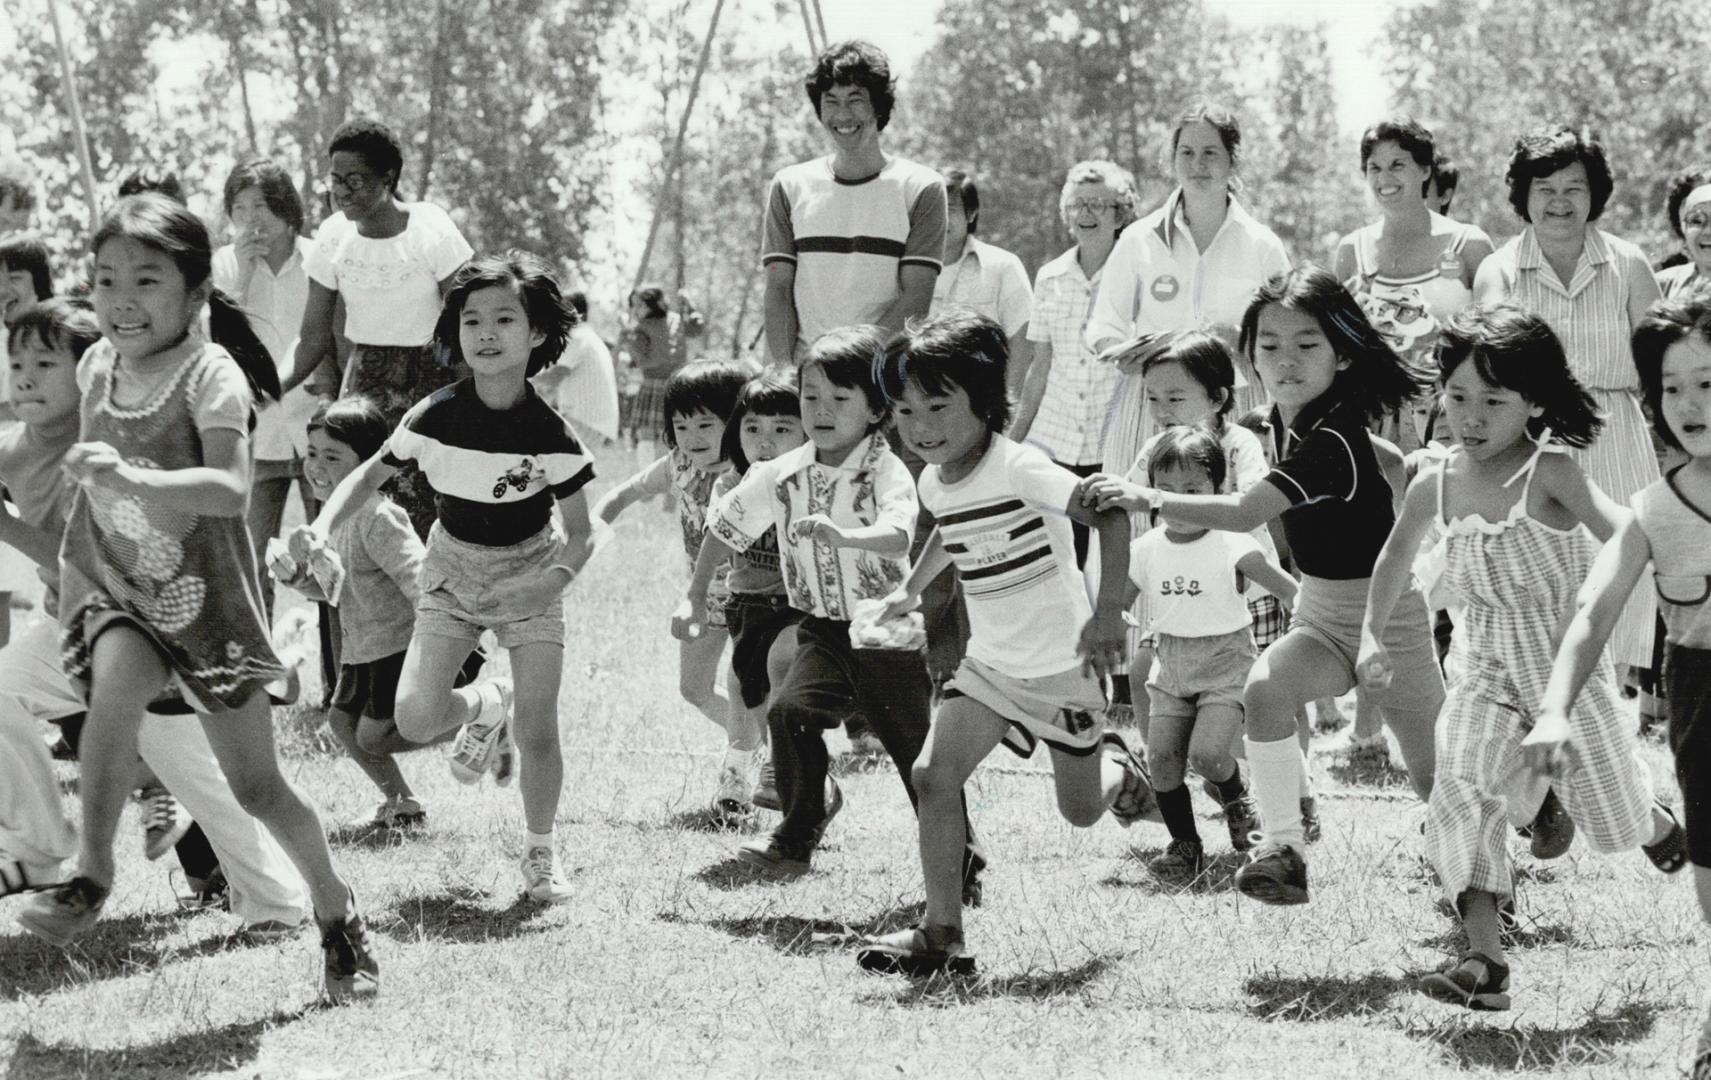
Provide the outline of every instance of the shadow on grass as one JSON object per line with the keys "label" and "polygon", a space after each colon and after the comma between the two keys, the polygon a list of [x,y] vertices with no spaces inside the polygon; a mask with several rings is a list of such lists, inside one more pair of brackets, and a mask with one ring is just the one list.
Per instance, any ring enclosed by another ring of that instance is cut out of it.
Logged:
{"label": "shadow on grass", "polygon": [[0,1000],[15,1000],[22,996],[50,993],[67,985],[121,977],[157,967],[169,958],[217,954],[245,944],[220,934],[186,946],[169,946],[158,939],[175,933],[179,920],[167,914],[138,914],[99,921],[92,930],[63,949],[24,933],[10,939],[0,954]]}
{"label": "shadow on grass", "polygon": [[[549,924],[536,922],[537,917],[551,909],[550,905],[535,901],[520,893],[505,907],[490,906],[492,894],[479,890],[458,887],[436,895],[408,897],[394,904],[385,915],[372,921],[374,926],[390,938],[403,941],[445,941],[461,943],[479,943],[516,937],[545,930]],[[566,868],[565,873],[569,876],[577,871]]]}
{"label": "shadow on grass", "polygon": [[70,1076],[123,1076],[130,1080],[175,1080],[185,1076],[227,1071],[250,1064],[258,1055],[262,1038],[269,1030],[299,1020],[306,1010],[300,1009],[210,1030],[191,1032],[162,1042],[116,1049],[100,1049],[44,1043],[27,1032],[17,1039],[7,1076],[17,1080]]}
{"label": "shadow on grass", "polygon": [[1094,956],[1073,968],[1062,971],[1032,971],[1017,975],[991,977],[978,974],[958,976],[942,975],[910,980],[902,992],[883,999],[907,1007],[945,1008],[997,999],[1024,1001],[1041,1001],[1078,994],[1111,967],[1113,960],[1103,956]]}
{"label": "shadow on grass", "polygon": [[[1579,943],[1578,934],[1569,926],[1534,922],[1523,917],[1520,925],[1502,931],[1502,943],[1506,949],[1520,951],[1563,945],[1575,945]],[[1448,954],[1459,955],[1468,948],[1468,938],[1458,924],[1441,933],[1420,940],[1422,945],[1441,950]]]}
{"label": "shadow on grass", "polygon": [[1256,999],[1249,1007],[1250,1013],[1263,1020],[1283,1020],[1299,1022],[1318,1022],[1377,1014],[1387,1008],[1393,995],[1412,988],[1412,980],[1379,971],[1357,977],[1332,976],[1300,977],[1270,974],[1251,977],[1244,985],[1244,991]]}
{"label": "shadow on grass", "polygon": [[756,815],[752,812],[746,815],[732,815],[710,807],[701,807],[675,813],[665,821],[665,827],[675,830],[719,834],[738,834],[753,831]]}
{"label": "shadow on grass", "polygon": [[1201,873],[1192,877],[1156,875],[1147,868],[1146,861],[1164,852],[1163,848],[1131,848],[1129,859],[1100,881],[1103,886],[1133,890],[1151,895],[1172,896],[1188,893],[1211,895],[1231,891],[1234,887],[1234,874],[1247,861],[1244,855],[1229,850],[1208,858]]}
{"label": "shadow on grass", "polygon": [[[787,955],[799,956],[857,946],[867,937],[885,934],[914,925],[919,921],[924,905],[918,904],[890,910],[863,923],[848,923],[827,919],[808,919],[791,915],[752,916],[737,918],[720,918],[698,923],[740,939],[760,941]],[[658,917],[667,922],[692,922],[670,913],[663,913]]]}
{"label": "shadow on grass", "polygon": [[403,847],[406,843],[425,838],[426,834],[425,824],[401,828],[389,828],[364,822],[339,826],[328,833],[328,842],[334,846],[359,847],[375,850],[387,850]]}
{"label": "shadow on grass", "polygon": [[1577,1026],[1565,1028],[1542,1028],[1531,1024],[1503,1027],[1469,1024],[1460,1020],[1407,1031],[1412,1037],[1430,1039],[1452,1053],[1463,1068],[1518,1072],[1540,1072],[1598,1064],[1607,1061],[1613,1047],[1642,1041],[1654,1030],[1656,1016],[1672,1006],[1651,1002],[1632,1002],[1607,1012],[1595,1011]]}

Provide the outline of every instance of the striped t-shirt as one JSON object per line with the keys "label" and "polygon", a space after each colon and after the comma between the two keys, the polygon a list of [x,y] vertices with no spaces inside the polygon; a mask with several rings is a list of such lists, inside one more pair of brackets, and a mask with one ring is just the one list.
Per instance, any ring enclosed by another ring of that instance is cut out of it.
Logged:
{"label": "striped t-shirt", "polygon": [[439,522],[453,537],[476,545],[505,546],[522,542],[547,527],[554,501],[572,495],[594,478],[593,464],[563,418],[542,401],[532,385],[525,383],[524,399],[511,409],[492,410],[482,402],[471,379],[465,379],[439,390],[410,409],[388,441],[382,459],[393,468],[414,461],[435,493]]}
{"label": "striped t-shirt", "polygon": [[785,167],[775,174],[768,194],[762,264],[795,263],[794,298],[798,322],[797,357],[821,334],[846,326],[876,323],[900,294],[899,270],[905,264],[941,268],[946,218],[945,188],[941,177],[934,169],[893,156],[877,174],[857,180],[838,179],[827,156]]}
{"label": "striped t-shirt", "polygon": [[1076,645],[1092,613],[1083,576],[1077,567],[1071,524],[1065,513],[1077,489],[1078,476],[1051,461],[1042,451],[995,433],[981,463],[966,477],[955,483],[943,482],[939,466],[927,465],[917,482],[922,503],[936,518],[945,548],[959,571],[970,624],[969,656],[1014,678],[1034,678],[1063,672],[1080,666]]}

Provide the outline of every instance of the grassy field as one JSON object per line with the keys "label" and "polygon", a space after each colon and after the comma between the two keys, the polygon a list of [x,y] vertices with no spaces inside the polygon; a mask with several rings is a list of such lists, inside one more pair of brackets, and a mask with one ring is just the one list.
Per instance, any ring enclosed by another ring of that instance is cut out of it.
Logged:
{"label": "grassy field", "polygon": [[[848,802],[807,878],[783,886],[752,879],[731,856],[742,834],[712,828],[702,808],[712,788],[720,736],[676,698],[675,651],[663,628],[681,579],[676,527],[654,506],[635,508],[574,592],[562,714],[567,762],[559,847],[581,896],[562,908],[519,901],[520,810],[515,791],[455,785],[435,750],[410,755],[404,765],[432,814],[427,829],[404,840],[375,840],[345,827],[378,801],[359,773],[313,734],[314,714],[281,715],[290,771],[320,803],[341,860],[377,932],[385,984],[378,1004],[334,1010],[315,1005],[320,956],[312,934],[271,946],[234,945],[230,915],[176,913],[164,865],[143,863],[129,823],[109,916],[92,936],[63,952],[21,935],[0,909],[0,1069],[6,1077],[401,1077],[1157,1075],[1346,1078],[1535,1074],[1605,1078],[1676,1075],[1707,992],[1704,940],[1686,878],[1663,879],[1636,853],[1609,860],[1575,850],[1547,867],[1521,859],[1522,934],[1513,956],[1515,1010],[1472,1014],[1418,996],[1411,981],[1458,946],[1451,924],[1436,913],[1416,831],[1422,814],[1397,774],[1354,768],[1331,734],[1315,749],[1326,837],[1312,850],[1313,904],[1268,910],[1219,885],[1183,892],[1152,880],[1142,861],[1166,843],[1162,826],[1071,828],[1056,818],[1047,773],[1002,751],[971,781],[970,798],[994,856],[983,907],[967,921],[979,978],[917,982],[863,975],[852,960],[857,935],[906,925],[920,909],[912,818],[891,766],[845,764]],[[1202,824],[1210,848],[1225,850],[1221,821]],[[1667,776],[1662,750],[1649,749],[1657,776]]]}

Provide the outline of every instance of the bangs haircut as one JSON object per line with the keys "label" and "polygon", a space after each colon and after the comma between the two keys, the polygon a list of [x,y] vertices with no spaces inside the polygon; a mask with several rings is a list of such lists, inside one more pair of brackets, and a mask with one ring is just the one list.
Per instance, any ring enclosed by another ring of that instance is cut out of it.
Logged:
{"label": "bangs haircut", "polygon": [[1595,399],[1574,376],[1560,340],[1543,319],[1510,302],[1478,304],[1462,309],[1443,326],[1435,349],[1442,386],[1458,367],[1471,360],[1480,379],[1489,385],[1510,390],[1544,412],[1527,423],[1527,433],[1536,441],[1547,427],[1553,440],[1578,449],[1590,446],[1604,427]]}
{"label": "bangs haircut", "polygon": [[732,407],[722,441],[722,456],[740,473],[746,473],[751,464],[741,448],[740,427],[746,417],[791,417],[801,419],[800,401],[796,386],[788,379],[776,373],[767,373],[756,377],[743,384]]}
{"label": "bangs haircut", "polygon": [[716,360],[698,360],[682,366],[667,379],[664,391],[663,412],[664,434],[668,447],[675,450],[677,445],[673,424],[674,419],[705,411],[728,423],[740,392],[755,373],[753,369],[732,361]]}
{"label": "bangs haircut", "polygon": [[15,350],[23,343],[33,339],[49,350],[65,349],[76,360],[80,360],[89,347],[102,338],[102,333],[92,307],[85,299],[52,298],[27,306],[9,325],[7,335],[8,349]]}
{"label": "bangs haircut", "polygon": [[1632,351],[1643,394],[1654,429],[1667,445],[1679,451],[1683,450],[1680,440],[1670,428],[1662,411],[1663,383],[1662,368],[1664,355],[1672,345],[1696,337],[1704,346],[1711,347],[1711,293],[1695,289],[1684,296],[1654,303],[1632,333]]}
{"label": "bangs haircut", "polygon": [[893,406],[911,382],[928,396],[945,396],[960,387],[967,395],[971,409],[991,431],[1002,431],[1009,423],[1013,408],[1006,389],[1008,345],[1004,330],[993,320],[971,312],[957,311],[929,318],[906,328],[886,345],[879,381],[884,395]]}
{"label": "bangs haircut", "polygon": [[14,232],[0,238],[0,267],[7,272],[26,272],[30,274],[37,302],[53,296],[50,257],[50,253],[44,241],[34,233]]}
{"label": "bangs haircut", "polygon": [[821,114],[821,100],[826,92],[839,84],[866,89],[878,129],[883,131],[888,123],[895,105],[896,82],[892,77],[887,55],[872,43],[862,40],[846,40],[829,46],[817,57],[815,66],[804,81],[804,87],[818,118]]}
{"label": "bangs haircut", "polygon": [[1159,472],[1174,469],[1186,469],[1202,471],[1209,477],[1215,493],[1223,489],[1227,473],[1227,462],[1223,449],[1215,435],[1204,427],[1195,424],[1169,427],[1159,436],[1149,455],[1147,464],[1149,485]]}
{"label": "bangs haircut", "polygon": [[1265,308],[1273,304],[1311,316],[1317,323],[1337,358],[1348,361],[1348,367],[1338,372],[1326,394],[1350,401],[1371,421],[1403,406],[1409,399],[1432,388],[1431,375],[1394,352],[1373,327],[1357,301],[1331,271],[1308,262],[1272,277],[1256,291],[1242,318],[1238,346],[1253,364],[1260,316]]}
{"label": "bangs haircut", "polygon": [[1614,180],[1603,146],[1589,129],[1544,125],[1529,130],[1517,138],[1506,171],[1510,205],[1523,221],[1531,223],[1527,207],[1531,184],[1578,162],[1583,165],[1588,179],[1590,201],[1588,224],[1599,219],[1613,191]]}
{"label": "bangs haircut", "polygon": [[1216,400],[1222,395],[1221,403],[1215,414],[1221,424],[1234,407],[1235,361],[1226,344],[1215,335],[1199,330],[1185,330],[1166,334],[1140,363],[1143,376],[1166,364],[1178,364],[1205,389],[1208,397]]}
{"label": "bangs haircut", "polygon": [[869,325],[855,325],[836,329],[823,334],[812,343],[799,367],[798,388],[809,368],[819,368],[832,386],[862,392],[870,410],[880,418],[869,430],[878,430],[890,416],[891,403],[880,384],[879,371],[885,359],[886,343],[881,328]]}
{"label": "bangs haircut", "polygon": [[484,256],[472,261],[457,271],[444,301],[434,334],[438,347],[455,362],[463,362],[459,332],[462,311],[471,294],[485,288],[504,288],[518,297],[532,330],[544,334],[544,340],[531,351],[525,373],[530,377],[557,361],[564,351],[570,327],[578,320],[574,310],[563,297],[551,268],[543,259],[529,252],[514,249],[501,254]]}
{"label": "bangs haircut", "polygon": [[322,431],[330,438],[351,448],[365,462],[381,451],[390,435],[391,428],[377,404],[367,396],[353,395],[322,404],[311,416],[306,426],[307,432]]}
{"label": "bangs haircut", "polygon": [[292,233],[301,234],[304,223],[304,213],[301,199],[289,176],[283,168],[271,160],[258,159],[238,165],[227,177],[223,192],[223,204],[226,215],[230,218],[235,200],[244,191],[253,187],[260,191],[263,202],[274,216],[288,225]]}

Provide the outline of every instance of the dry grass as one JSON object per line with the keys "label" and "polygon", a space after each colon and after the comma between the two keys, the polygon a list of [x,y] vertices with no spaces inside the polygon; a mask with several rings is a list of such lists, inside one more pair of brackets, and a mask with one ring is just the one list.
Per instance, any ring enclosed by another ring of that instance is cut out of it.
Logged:
{"label": "dry grass", "polygon": [[[1548,868],[1523,864],[1523,932],[1514,955],[1514,1012],[1469,1014],[1414,994],[1411,980],[1457,946],[1417,857],[1420,811],[1393,774],[1351,768],[1331,735],[1318,753],[1326,837],[1312,852],[1314,903],[1298,910],[1263,909],[1217,881],[1186,891],[1155,882],[1137,859],[1163,847],[1162,827],[1072,829],[1056,817],[1045,773],[1002,753],[972,780],[970,796],[994,854],[984,907],[967,924],[980,978],[915,983],[860,974],[851,957],[856,934],[904,925],[919,909],[912,820],[892,769],[851,769],[845,784],[850,801],[808,878],[786,886],[754,880],[730,859],[738,836],[710,827],[701,808],[713,782],[718,736],[675,698],[675,652],[663,631],[681,566],[666,517],[639,507],[575,593],[562,716],[568,750],[559,840],[581,898],[553,910],[518,902],[519,809],[514,791],[457,787],[433,751],[405,759],[433,818],[420,836],[387,843],[336,826],[361,817],[376,799],[357,771],[311,734],[312,715],[281,716],[292,771],[321,804],[344,865],[380,934],[386,988],[376,1006],[329,1010],[313,1005],[319,956],[309,935],[273,947],[232,946],[230,916],[175,914],[165,874],[127,846],[109,916],[91,937],[65,953],[0,928],[0,1066],[10,1077],[577,1077],[607,1075],[1163,1075],[1352,1078],[1514,1073],[1607,1077],[1671,1076],[1697,1024],[1705,987],[1703,937],[1686,881],[1661,877],[1637,854],[1607,860],[1576,851]],[[1221,851],[1222,823],[1207,819],[1202,832]]]}

